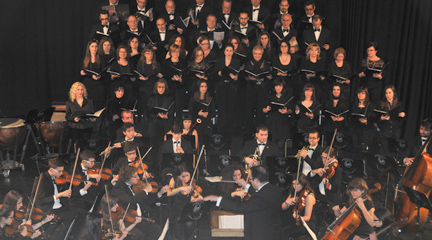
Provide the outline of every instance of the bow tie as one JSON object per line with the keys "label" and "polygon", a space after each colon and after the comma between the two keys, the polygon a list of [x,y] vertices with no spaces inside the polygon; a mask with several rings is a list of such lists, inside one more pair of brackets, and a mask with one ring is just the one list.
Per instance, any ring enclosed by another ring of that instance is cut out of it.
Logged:
{"label": "bow tie", "polygon": [[310,148],[308,148],[308,150],[313,151],[316,149]]}
{"label": "bow tie", "polygon": [[314,29],[314,32],[320,32],[320,29]]}
{"label": "bow tie", "polygon": [[265,143],[258,143],[258,146],[265,146]]}
{"label": "bow tie", "polygon": [[160,32],[160,34],[166,34],[166,32]]}
{"label": "bow tie", "polygon": [[168,13],[169,16],[173,16],[175,14],[173,13]]}
{"label": "bow tie", "polygon": [[427,137],[422,137],[421,139],[422,141],[426,141],[427,139]]}
{"label": "bow tie", "polygon": [[103,25],[103,28],[108,28],[108,25]]}
{"label": "bow tie", "polygon": [[284,29],[283,32],[289,32],[289,30],[288,29]]}
{"label": "bow tie", "polygon": [[253,9],[253,12],[258,11],[261,9],[259,8],[255,9]]}
{"label": "bow tie", "polygon": [[241,27],[241,30],[246,29],[248,28],[246,27]]}
{"label": "bow tie", "polygon": [[180,144],[180,141],[175,141],[172,143],[176,144]]}
{"label": "bow tie", "polygon": [[196,5],[196,8],[202,8],[204,6],[202,5]]}
{"label": "bow tie", "polygon": [[229,14],[224,14],[225,18],[227,15],[229,18]]}

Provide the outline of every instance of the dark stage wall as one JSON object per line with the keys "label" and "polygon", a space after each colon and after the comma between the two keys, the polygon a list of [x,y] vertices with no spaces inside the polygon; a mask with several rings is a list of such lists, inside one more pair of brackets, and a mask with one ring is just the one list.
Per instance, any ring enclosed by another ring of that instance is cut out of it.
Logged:
{"label": "dark stage wall", "polygon": [[[65,101],[70,85],[79,79],[79,65],[91,25],[95,22],[98,3],[96,0],[15,0],[11,1],[2,1],[0,12],[1,19],[0,24],[1,33],[0,42],[0,116],[11,116],[24,114],[31,109],[48,107],[53,100]],[[348,60],[355,69],[361,64],[361,58],[365,58],[365,46],[368,41],[375,40],[379,42],[378,56],[391,62],[386,73],[385,82],[394,84],[399,91],[407,113],[405,137],[410,137],[417,131],[420,120],[432,116],[432,43],[432,1],[426,0],[320,0],[317,8],[326,14],[326,24],[333,32],[335,46],[342,46],[348,51]]]}

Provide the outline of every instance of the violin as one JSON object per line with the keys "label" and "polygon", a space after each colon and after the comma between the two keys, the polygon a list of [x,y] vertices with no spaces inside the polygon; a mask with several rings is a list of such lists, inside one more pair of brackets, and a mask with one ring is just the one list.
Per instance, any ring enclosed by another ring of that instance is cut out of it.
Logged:
{"label": "violin", "polygon": [[[81,175],[75,174],[73,178],[72,179],[72,175],[65,171],[64,170],[62,174],[59,178],[55,178],[55,182],[58,184],[72,183],[73,186],[78,186],[83,182],[87,182],[87,180],[82,179]],[[95,185],[95,183],[93,183],[91,184]]]}
{"label": "violin", "polygon": [[123,218],[128,222],[130,223],[134,223],[136,219],[136,217],[138,217],[149,222],[150,223],[155,223],[155,221],[153,219],[145,217],[139,216],[136,210],[132,210],[130,209],[126,212],[123,207],[119,206],[116,209],[116,211],[111,211],[111,215],[114,221],[115,220],[119,220]]}
{"label": "violin", "polygon": [[91,174],[98,174],[100,173],[102,179],[107,180],[111,179],[113,176],[112,170],[108,168],[104,168],[101,172],[100,169],[98,166],[94,165],[93,168],[88,169],[87,172],[91,172]]}
{"label": "violin", "polygon": [[[335,172],[338,165],[338,162],[335,158],[335,160],[331,162],[328,164],[326,164],[324,168],[325,172],[323,175],[323,178],[330,179],[335,175]],[[328,191],[330,188],[330,183],[329,181],[325,184],[325,187]]]}
{"label": "violin", "polygon": [[[31,219],[36,222],[43,221],[41,220],[45,219],[48,214],[43,213],[43,211],[39,208],[33,208],[33,211],[31,215]],[[22,219],[24,219],[28,218],[27,206],[22,206],[21,208],[16,211],[15,212],[15,219],[18,221],[22,221]],[[53,220],[51,221],[56,221],[56,222],[60,220],[60,218],[54,215],[55,216]]]}
{"label": "violin", "polygon": [[139,159],[136,160],[129,165],[132,166],[136,168],[137,168],[138,172],[139,175],[144,174],[144,172],[148,170],[148,166],[144,163],[141,164],[141,160],[140,162]]}
{"label": "violin", "polygon": [[19,222],[14,219],[10,225],[6,225],[5,228],[5,232],[8,237],[13,237],[17,232],[18,234],[23,231],[24,227],[28,228],[27,229],[27,235],[24,237],[31,237],[35,232],[35,231],[31,225],[20,225]]}
{"label": "violin", "polygon": [[192,187],[193,190],[192,197],[196,198],[200,196],[199,195],[203,194],[202,193],[202,188],[199,186],[195,184],[195,178],[192,182],[192,184],[190,184],[190,181],[189,183],[185,183],[184,186],[186,186],[186,187],[191,185]]}
{"label": "violin", "polygon": [[137,184],[132,187],[133,190],[135,194],[136,194],[142,191],[149,185],[153,186],[152,187],[152,191],[148,193],[152,193],[154,194],[158,192],[160,190],[157,190],[164,187],[159,185],[158,186],[157,182],[153,181],[145,182],[141,180],[138,180]]}
{"label": "violin", "polygon": [[298,226],[302,225],[301,224],[299,216],[299,214],[305,207],[305,203],[307,195],[308,197],[309,191],[305,189],[302,189],[298,195],[297,195],[295,200],[296,202],[296,204],[294,206],[293,212],[297,213],[296,224]]}

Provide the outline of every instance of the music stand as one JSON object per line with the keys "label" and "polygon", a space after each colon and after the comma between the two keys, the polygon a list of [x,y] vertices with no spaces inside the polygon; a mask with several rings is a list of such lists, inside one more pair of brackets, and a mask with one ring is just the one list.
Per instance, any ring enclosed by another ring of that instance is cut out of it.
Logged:
{"label": "music stand", "polygon": [[[79,139],[75,144],[75,150],[81,148],[83,150],[88,150],[94,153],[95,153],[97,160],[100,153],[103,152],[108,145],[109,141],[109,139],[105,138],[96,138],[98,139],[93,139],[85,140]],[[101,154],[100,159],[102,159],[105,157],[102,155]]]}
{"label": "music stand", "polygon": [[193,238],[195,239],[199,239],[199,234],[198,221],[202,215],[204,204],[203,200],[199,202],[185,204],[182,210],[182,212],[180,216],[179,223],[184,223],[188,221],[193,220],[194,222],[194,234]]}
{"label": "music stand", "polygon": [[305,146],[309,145],[308,138],[309,133],[294,133],[293,136],[293,145],[292,143],[293,149],[300,149],[304,147]]}
{"label": "music stand", "polygon": [[172,153],[171,153],[164,153],[163,155],[162,153],[162,158],[161,169],[170,168],[174,168],[182,164],[186,165],[188,169],[193,170],[193,154]]}
{"label": "music stand", "polygon": [[212,176],[220,176],[223,169],[231,163],[234,162],[238,162],[241,166],[241,162],[240,157],[236,156],[223,155],[211,154],[207,160],[207,172]]}
{"label": "music stand", "polygon": [[291,187],[292,177],[297,171],[298,167],[298,159],[291,157],[267,157],[267,165],[269,173],[269,182],[276,185],[282,190],[286,190]]}
{"label": "music stand", "polygon": [[215,134],[209,135],[205,134],[204,137],[204,145],[206,146],[206,150],[209,151],[209,150],[213,150],[216,152],[218,152],[222,150],[230,150],[231,143],[232,137],[231,135],[227,135]]}
{"label": "music stand", "polygon": [[348,137],[342,132],[337,132],[335,138],[334,144],[334,148],[338,150],[336,151],[339,151],[345,148],[349,143]]}

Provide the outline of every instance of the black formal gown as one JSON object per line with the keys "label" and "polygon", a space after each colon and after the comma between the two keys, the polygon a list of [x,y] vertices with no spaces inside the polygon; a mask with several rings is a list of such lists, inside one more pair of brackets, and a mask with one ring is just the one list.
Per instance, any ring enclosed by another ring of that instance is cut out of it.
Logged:
{"label": "black formal gown", "polygon": [[[370,99],[373,103],[378,104],[382,93],[382,89],[384,81],[384,79],[374,78],[372,72],[367,71],[368,68],[379,69],[383,69],[384,67],[385,62],[381,59],[377,61],[371,61],[367,59],[362,59],[361,71],[359,72],[363,72],[367,75],[363,78],[361,78],[361,83],[360,81],[361,86],[364,86],[368,88]],[[383,76],[384,78],[384,73]]]}
{"label": "black formal gown", "polygon": [[82,76],[82,81],[86,88],[88,93],[88,98],[93,100],[94,108],[96,111],[101,109],[105,106],[106,100],[106,90],[104,80],[107,76],[103,73],[97,81],[92,76],[92,74],[84,70],[87,69],[99,73],[105,68],[106,64],[103,58],[100,58],[100,63],[94,62],[90,62],[86,68],[82,67],[86,74]]}
{"label": "black formal gown", "polygon": [[[192,122],[195,123],[197,118],[201,119],[202,122],[196,126],[197,131],[200,137],[201,140],[203,135],[204,134],[211,134],[212,132],[213,125],[211,119],[216,116],[215,107],[215,99],[211,98],[209,102],[202,100],[197,101],[192,97],[189,101],[189,111],[192,116]],[[207,118],[198,115],[198,114],[201,110],[204,112],[208,112],[208,114]]]}
{"label": "black formal gown", "polygon": [[273,92],[267,96],[266,105],[263,107],[270,106],[271,110],[267,113],[267,117],[265,122],[267,127],[269,128],[269,132],[272,136],[272,141],[277,144],[283,147],[283,143],[280,143],[283,142],[289,137],[291,136],[291,114],[283,114],[279,112],[279,105],[273,104],[276,103],[285,105],[287,109],[293,110],[293,105],[292,93],[286,93],[279,97]]}
{"label": "black formal gown", "polygon": [[[133,87],[133,83],[136,79],[133,77],[121,75],[122,76],[116,77],[112,80],[111,86],[114,86],[118,83],[118,84],[122,84],[124,86],[125,96],[127,98],[133,101],[137,100],[136,99],[136,95],[134,94]],[[135,69],[133,65],[129,62],[128,63],[128,64],[124,66],[119,64],[118,61],[114,61],[111,65],[110,69],[109,70],[120,73],[121,74],[134,74],[133,70]],[[113,90],[110,86],[111,92],[113,92]]]}
{"label": "black formal gown", "polygon": [[[338,67],[335,61],[331,61],[328,67],[329,74],[328,72],[328,75],[331,81],[328,83],[333,84],[337,79],[341,79],[340,78],[334,76],[339,76],[345,78],[349,77],[352,73],[351,66],[348,61],[343,61],[343,63],[342,67]],[[344,83],[341,87],[341,91],[344,95],[346,100],[350,101],[351,91],[351,82],[350,84]],[[353,78],[349,79],[352,82],[354,79]]]}
{"label": "black formal gown", "polygon": [[168,84],[169,85],[170,93],[174,95],[175,102],[175,114],[176,112],[175,121],[177,123],[181,123],[182,119],[183,109],[185,108],[185,104],[189,102],[186,92],[188,83],[187,82],[188,79],[185,73],[182,74],[182,82],[175,81],[171,73],[173,67],[181,70],[186,69],[187,65],[186,61],[180,58],[178,62],[172,62],[171,57],[163,61],[162,69],[162,73],[163,73]]}
{"label": "black formal gown", "polygon": [[[330,145],[335,130],[337,127],[337,131],[342,133],[345,135],[347,134],[348,120],[349,113],[345,111],[349,110],[349,106],[348,102],[344,99],[339,99],[335,107],[332,99],[327,99],[323,107],[323,111],[322,114],[324,115],[323,120],[323,127],[326,140],[328,145]],[[341,121],[333,121],[332,116],[337,117],[332,114],[339,115],[345,119]]]}
{"label": "black formal gown", "polygon": [[[314,85],[315,89],[315,94],[318,100],[320,100],[322,95],[322,94],[326,94],[323,91],[323,82],[318,74],[314,77],[307,79],[306,74],[306,73],[302,71],[301,74],[302,81],[302,85],[301,90],[305,84],[310,83]],[[315,62],[315,63],[310,61],[310,59],[304,58],[302,58],[300,65],[300,71],[303,70],[309,70],[314,71],[317,73],[321,71],[325,71],[326,70],[326,66],[324,60],[320,59]]]}
{"label": "black formal gown", "polygon": [[[354,146],[360,146],[361,143],[366,143],[371,148],[374,135],[376,130],[374,126],[375,116],[374,110],[376,105],[371,102],[365,107],[358,107],[358,103],[354,103],[351,108],[350,115],[349,132],[352,138]],[[367,118],[367,125],[360,122],[360,118]]]}
{"label": "black formal gown", "polygon": [[[297,131],[301,133],[304,133],[309,131],[318,127],[318,122],[320,107],[320,105],[318,101],[314,101],[312,105],[308,108],[307,108],[299,101],[297,104],[300,110],[298,114],[295,114],[297,121]],[[307,111],[309,113],[313,113],[313,118],[311,119],[307,116],[306,115]]]}
{"label": "black formal gown", "polygon": [[[280,71],[276,69],[279,69],[283,71],[288,73],[294,70],[298,69],[297,61],[291,56],[291,60],[290,61],[287,65],[283,65],[280,60],[279,55],[274,56],[274,57],[272,61],[273,73],[273,77],[282,77],[277,75],[278,71]],[[284,77],[283,77],[285,81],[286,86],[293,89],[299,89],[299,85],[301,84],[301,79],[298,73],[291,73]]]}
{"label": "black formal gown", "polygon": [[138,95],[137,110],[139,115],[146,115],[147,109],[147,105],[149,98],[153,93],[155,83],[158,79],[157,74],[161,73],[161,68],[158,62],[153,67],[153,64],[148,64],[139,62],[137,66],[137,70],[135,70],[144,76],[149,78],[146,80],[139,79],[139,76],[137,76],[137,80],[135,85],[135,89]]}

